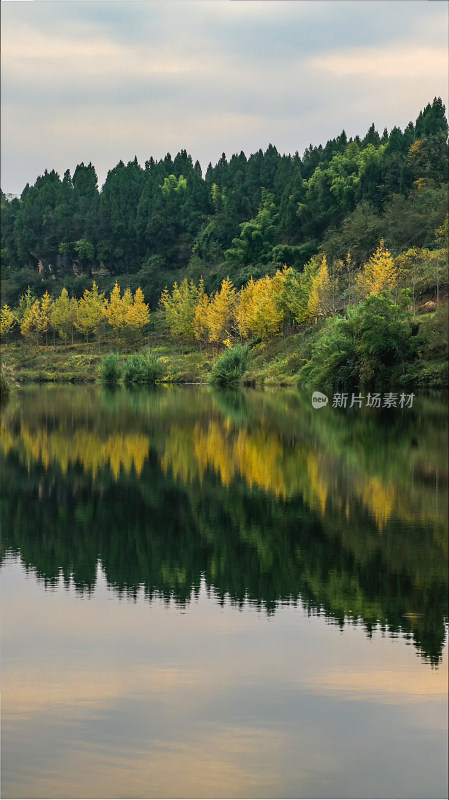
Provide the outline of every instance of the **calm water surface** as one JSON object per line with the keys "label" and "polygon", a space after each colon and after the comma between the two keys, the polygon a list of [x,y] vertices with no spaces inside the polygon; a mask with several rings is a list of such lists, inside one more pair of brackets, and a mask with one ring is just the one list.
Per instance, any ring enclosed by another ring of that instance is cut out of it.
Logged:
{"label": "calm water surface", "polygon": [[191,387],[136,391],[54,386],[25,388],[2,409],[2,795],[7,798],[130,797],[447,798],[447,426],[444,400],[435,396],[416,398],[413,409],[312,410],[310,399],[290,390],[227,392]]}

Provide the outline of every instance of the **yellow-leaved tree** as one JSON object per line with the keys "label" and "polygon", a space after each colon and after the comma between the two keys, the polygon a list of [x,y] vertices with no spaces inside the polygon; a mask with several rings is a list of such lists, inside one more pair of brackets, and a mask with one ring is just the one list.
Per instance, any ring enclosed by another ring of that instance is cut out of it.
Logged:
{"label": "yellow-leaved tree", "polygon": [[321,264],[316,275],[312,278],[309,297],[307,306],[310,319],[315,321],[318,317],[327,315],[332,309],[332,302],[331,283],[329,277],[327,261],[325,254],[322,258]]}
{"label": "yellow-leaved tree", "polygon": [[394,261],[398,271],[398,287],[411,287],[414,314],[416,310],[416,301],[420,294],[427,292],[430,288],[434,288],[437,304],[439,300],[439,287],[447,280],[448,248],[443,248],[436,250],[431,250],[424,248],[413,247],[397,256]]}
{"label": "yellow-leaved tree", "polygon": [[117,281],[110,295],[110,299],[103,304],[103,313],[114,330],[117,338],[120,331],[126,324],[127,313],[132,304],[132,296],[131,291],[127,289],[122,298],[120,288]]}
{"label": "yellow-leaved tree", "polygon": [[387,289],[391,290],[395,287],[397,280],[397,269],[395,265],[394,260],[389,251],[385,247],[384,240],[382,239],[376,251],[362,268],[362,272],[357,275],[356,282],[356,286],[358,293],[361,297],[366,298],[372,295],[377,295]]}
{"label": "yellow-leaved tree", "polygon": [[36,298],[31,290],[29,285],[27,290],[20,298],[17,308],[15,308],[14,313],[19,325],[21,326],[24,320],[26,313],[30,310],[34,303]]}
{"label": "yellow-leaved tree", "polygon": [[21,334],[27,338],[35,337],[39,330],[40,312],[40,305],[39,300],[35,300],[32,306],[25,310],[24,316],[20,328]]}
{"label": "yellow-leaved tree", "polygon": [[254,299],[255,285],[252,275],[251,278],[244,287],[241,288],[237,295],[236,304],[234,313],[238,332],[242,338],[247,338],[250,333],[250,322]]}
{"label": "yellow-leaved tree", "polygon": [[298,287],[295,304],[295,322],[300,326],[309,324],[311,320],[309,308],[309,299],[314,279],[319,271],[321,261],[318,256],[313,256],[304,266],[302,271],[299,276]]}
{"label": "yellow-leaved tree", "polygon": [[208,314],[209,298],[204,288],[204,281],[201,276],[198,289],[198,298],[193,325],[194,334],[195,338],[201,341],[205,341],[208,336]]}
{"label": "yellow-leaved tree", "polygon": [[43,296],[40,304],[39,315],[37,326],[38,332],[45,333],[46,345],[47,341],[48,331],[51,325],[51,317],[54,305],[54,304],[52,299],[47,290]]}
{"label": "yellow-leaved tree", "polygon": [[75,323],[76,328],[86,335],[87,342],[90,333],[99,334],[102,325],[104,321],[104,314],[105,300],[104,293],[100,293],[94,280],[91,292],[87,288],[84,292],[83,297],[79,300],[77,308],[77,315]]}
{"label": "yellow-leaved tree", "polygon": [[210,300],[207,309],[207,321],[208,337],[211,342],[223,342],[231,337],[232,332],[234,312],[236,301],[236,291],[229,276],[223,280],[221,287]]}
{"label": "yellow-leaved tree", "polygon": [[161,295],[160,304],[164,308],[167,322],[172,335],[179,336],[188,340],[194,338],[194,321],[199,298],[199,290],[192,281],[189,282],[185,277],[180,286],[175,281],[171,294],[165,289]]}
{"label": "yellow-leaved tree", "polygon": [[276,304],[279,311],[282,312],[282,324],[292,326],[295,324],[299,309],[300,293],[300,286],[296,275],[293,269],[284,265],[282,270],[278,269],[273,277],[273,286],[276,297]]}
{"label": "yellow-leaved tree", "polygon": [[8,335],[15,325],[16,323],[16,319],[13,313],[6,303],[1,310],[0,319],[0,338],[6,340]]}
{"label": "yellow-leaved tree", "polygon": [[72,345],[73,343],[73,334],[75,321],[77,317],[77,301],[75,297],[70,298],[67,289],[63,288],[59,297],[55,300],[51,316],[51,325],[53,329],[57,331],[59,336],[65,341],[71,333]]}
{"label": "yellow-leaved tree", "polygon": [[267,276],[258,280],[255,285],[254,300],[254,308],[251,320],[251,329],[253,334],[260,337],[265,340],[279,333],[284,317],[283,311],[279,303],[279,297],[283,283],[283,278],[276,274],[273,279]]}
{"label": "yellow-leaved tree", "polygon": [[264,340],[268,339],[279,332],[283,318],[283,312],[279,303],[279,296],[282,286],[282,278],[275,279],[266,276],[255,282],[251,279],[248,283],[238,294],[235,312],[235,317],[240,335],[245,338],[249,335],[257,336]]}
{"label": "yellow-leaved tree", "polygon": [[132,329],[136,331],[142,330],[149,323],[149,305],[145,303],[143,293],[140,287],[138,287],[134,295],[133,303],[129,307],[126,316],[126,324]]}

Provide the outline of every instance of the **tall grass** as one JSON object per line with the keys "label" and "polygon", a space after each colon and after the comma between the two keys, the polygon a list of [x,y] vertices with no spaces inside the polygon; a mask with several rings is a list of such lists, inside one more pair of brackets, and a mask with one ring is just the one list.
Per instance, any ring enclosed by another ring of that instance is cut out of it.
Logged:
{"label": "tall grass", "polygon": [[246,371],[249,354],[249,347],[239,344],[234,347],[225,351],[217,360],[214,364],[211,373],[211,382],[218,385],[229,386],[234,386],[239,384],[242,380]]}
{"label": "tall grass", "polygon": [[122,376],[123,368],[121,363],[120,356],[117,352],[111,352],[106,355],[103,358],[100,365],[100,377],[103,382],[109,384],[117,384]]}
{"label": "tall grass", "polygon": [[10,384],[6,376],[2,373],[0,373],[0,400],[5,400],[9,397],[10,391]]}
{"label": "tall grass", "polygon": [[152,354],[145,355],[136,353],[130,356],[126,362],[124,368],[124,380],[126,384],[154,384],[162,377],[162,367],[157,357]]}

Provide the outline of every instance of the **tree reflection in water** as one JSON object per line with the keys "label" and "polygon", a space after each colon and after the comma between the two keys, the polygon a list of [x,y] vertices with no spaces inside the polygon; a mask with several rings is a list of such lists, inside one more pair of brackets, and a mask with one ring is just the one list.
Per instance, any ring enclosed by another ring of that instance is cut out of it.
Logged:
{"label": "tree reflection in water", "polygon": [[111,588],[131,596],[143,589],[148,600],[157,595],[184,605],[198,593],[202,578],[220,601],[227,596],[235,604],[250,601],[266,613],[274,613],[279,603],[294,602],[343,626],[350,622],[363,625],[369,635],[377,627],[412,638],[421,656],[435,666],[441,659],[447,613],[447,429],[444,404],[439,397],[425,397],[411,410],[313,410],[308,399],[293,391],[236,392],[181,388],[113,392],[95,387],[41,388],[25,389],[4,408],[2,418],[2,557],[12,551],[47,584],[72,580],[81,593],[94,589],[99,561]]}

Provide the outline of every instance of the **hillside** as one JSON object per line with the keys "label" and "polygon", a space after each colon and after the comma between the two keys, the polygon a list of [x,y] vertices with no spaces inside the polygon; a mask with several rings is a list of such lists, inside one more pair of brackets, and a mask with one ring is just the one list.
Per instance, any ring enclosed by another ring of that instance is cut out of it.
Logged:
{"label": "hillside", "polygon": [[[341,385],[447,385],[447,213],[448,125],[442,100],[436,98],[403,131],[396,127],[379,135],[373,124],[363,137],[347,138],[345,132],[325,145],[310,146],[303,155],[280,155],[273,145],[248,157],[242,152],[208,167],[205,176],[186,151],[140,166],[136,160],[113,167],[100,191],[94,166],[79,164],[72,175],[46,171],[16,199],[2,194],[2,340],[13,346],[3,359],[20,370],[29,358],[21,352],[23,343],[35,353],[40,345],[52,343],[39,368],[22,370],[25,377],[55,375],[55,347],[97,339],[97,353],[114,347],[127,352],[151,341],[175,356],[168,373],[181,379],[207,379],[208,365],[224,346],[247,340],[258,359],[251,361],[249,380],[291,383],[296,380]],[[193,370],[181,357],[199,350]],[[91,359],[87,370],[74,371],[75,377],[92,377]],[[274,355],[260,358],[260,348]]]}
{"label": "hillside", "polygon": [[61,178],[55,171],[46,171],[32,186],[27,185],[19,198],[9,199],[2,193],[2,302],[14,307],[29,284],[38,297],[47,289],[53,294],[64,285],[78,298],[95,277],[100,289],[109,292],[117,278],[122,286],[141,287],[153,309],[164,287],[185,276],[196,281],[203,275],[207,292],[215,291],[228,274],[237,289],[250,278],[272,273],[284,264],[299,271],[315,253],[324,252],[330,265],[350,252],[355,265],[361,265],[375,250],[382,236],[394,256],[411,247],[436,248],[435,231],[442,226],[447,209],[448,125],[442,100],[436,98],[403,131],[396,127],[379,135],[373,124],[365,134],[349,140],[344,132],[324,145],[309,146],[303,154],[281,155],[273,145],[248,157],[243,152],[228,159],[224,154],[215,166],[209,165],[204,175],[185,150],[156,162],[151,156],[142,168],[135,160],[126,164],[120,162],[110,171],[100,191],[94,165],[79,164],[72,175],[67,170]]}

